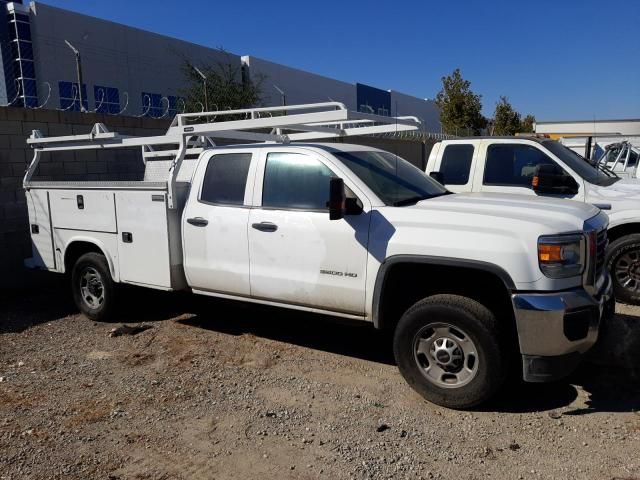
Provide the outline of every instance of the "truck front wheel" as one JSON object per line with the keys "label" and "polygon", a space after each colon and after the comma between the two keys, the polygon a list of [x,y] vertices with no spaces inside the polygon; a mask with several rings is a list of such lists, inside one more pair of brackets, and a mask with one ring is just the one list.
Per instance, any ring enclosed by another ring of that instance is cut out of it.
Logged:
{"label": "truck front wheel", "polygon": [[76,262],[73,268],[71,278],[73,298],[77,306],[89,319],[98,321],[107,320],[112,313],[115,296],[115,286],[111,276],[106,258],[100,254],[91,252],[82,255]]}
{"label": "truck front wheel", "polygon": [[619,238],[610,244],[607,251],[606,265],[611,274],[616,299],[626,303],[638,305],[640,302],[640,234],[631,234]]}
{"label": "truck front wheel", "polygon": [[430,402],[446,407],[459,409],[470,408],[487,400],[498,391],[506,377],[506,367],[505,350],[501,348],[498,327],[495,316],[483,305],[471,299],[456,295],[435,295],[417,302],[403,315],[396,328],[394,336],[394,355],[401,373],[410,386]]}

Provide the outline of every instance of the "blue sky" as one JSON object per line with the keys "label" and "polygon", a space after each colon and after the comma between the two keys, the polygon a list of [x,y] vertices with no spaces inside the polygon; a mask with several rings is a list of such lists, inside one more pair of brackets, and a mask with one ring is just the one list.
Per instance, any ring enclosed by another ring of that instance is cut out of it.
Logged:
{"label": "blue sky", "polygon": [[524,114],[531,113],[539,120],[627,118],[640,118],[640,0],[539,0],[532,2],[513,0],[402,1],[388,2],[364,1],[240,1],[192,0],[188,1],[116,0],[101,1],[73,0],[45,0],[44,3],[213,47],[220,47],[237,54],[248,54],[350,82],[358,82],[432,99],[441,88],[441,77],[459,67],[475,92],[482,95],[485,115],[491,115],[499,95],[506,95],[517,110]]}

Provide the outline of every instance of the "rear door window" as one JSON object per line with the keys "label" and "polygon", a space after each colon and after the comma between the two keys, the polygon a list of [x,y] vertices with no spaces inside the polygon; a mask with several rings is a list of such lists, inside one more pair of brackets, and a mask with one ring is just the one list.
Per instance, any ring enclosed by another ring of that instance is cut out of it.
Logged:
{"label": "rear door window", "polygon": [[252,157],[252,153],[232,153],[230,154],[221,154],[212,156],[209,160],[205,174],[200,197],[200,201],[218,205],[243,205],[244,203],[246,184]]}
{"label": "rear door window", "polygon": [[470,144],[450,144],[445,147],[440,166],[440,171],[443,176],[444,183],[448,185],[466,185],[469,180],[472,161],[474,150],[474,146]]}

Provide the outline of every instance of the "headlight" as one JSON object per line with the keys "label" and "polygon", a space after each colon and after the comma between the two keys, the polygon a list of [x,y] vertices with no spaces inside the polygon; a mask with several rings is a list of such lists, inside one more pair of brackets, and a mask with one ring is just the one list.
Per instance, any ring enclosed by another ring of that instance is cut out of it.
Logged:
{"label": "headlight", "polygon": [[539,238],[538,243],[538,258],[540,268],[544,275],[550,278],[565,278],[580,275],[584,271],[585,263],[585,237],[580,234],[573,234],[569,235],[545,236]]}

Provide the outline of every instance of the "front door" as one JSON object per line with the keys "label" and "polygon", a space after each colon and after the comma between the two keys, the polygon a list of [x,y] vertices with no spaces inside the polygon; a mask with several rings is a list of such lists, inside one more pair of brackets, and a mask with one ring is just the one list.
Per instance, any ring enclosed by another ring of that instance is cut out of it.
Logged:
{"label": "front door", "polygon": [[[486,158],[484,171],[476,171],[476,184],[480,185],[479,191],[485,192],[510,193],[529,195],[538,195],[532,188],[532,181],[537,166],[543,164],[553,165],[566,176],[571,177],[555,160],[551,158],[542,150],[532,145],[494,141],[488,141],[481,147],[486,149]],[[577,194],[554,194],[544,195],[562,198],[566,198],[581,201],[582,195],[579,190]]]}
{"label": "front door", "polygon": [[[328,214],[329,183],[331,176],[342,176],[318,154],[273,151],[265,154],[259,167],[256,180],[258,201],[249,214],[249,253],[251,261],[251,292],[253,297],[359,315],[364,315],[366,269],[369,216],[366,212],[331,221]],[[347,194],[354,196],[353,190],[349,189]],[[345,185],[350,186],[346,178]]]}

